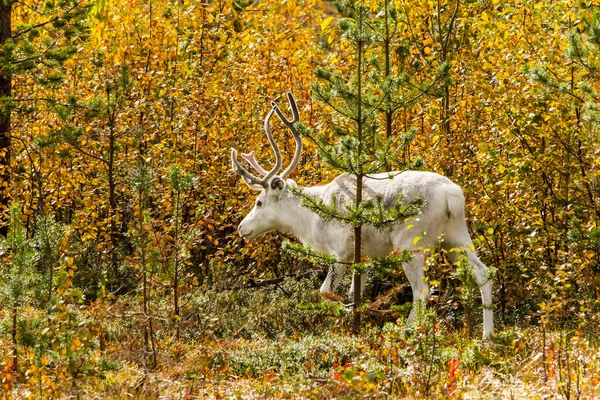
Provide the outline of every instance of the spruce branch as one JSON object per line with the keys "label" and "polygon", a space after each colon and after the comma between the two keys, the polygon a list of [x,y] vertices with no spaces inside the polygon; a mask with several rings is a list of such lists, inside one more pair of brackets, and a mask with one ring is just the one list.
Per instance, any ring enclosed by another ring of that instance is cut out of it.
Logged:
{"label": "spruce branch", "polygon": [[305,192],[304,188],[300,187],[290,187],[289,190],[295,196],[299,198],[301,206],[317,214],[325,221],[333,221],[345,224],[351,224],[352,222],[351,218],[338,210],[337,205],[337,197],[335,194],[331,196],[330,201],[331,204],[327,204],[323,199],[316,198],[311,196]]}
{"label": "spruce branch", "polygon": [[367,269],[371,271],[376,271],[388,275],[394,275],[398,273],[402,268],[402,264],[412,261],[413,255],[410,251],[403,251],[398,254],[394,254],[386,257],[381,258],[377,257],[373,257],[366,265]]}
{"label": "spruce branch", "polygon": [[309,259],[313,263],[325,268],[329,268],[343,262],[338,261],[335,256],[330,255],[321,253],[307,246],[306,247],[300,244],[290,242],[289,240],[285,240],[282,244],[282,249],[290,254],[295,257],[304,258]]}

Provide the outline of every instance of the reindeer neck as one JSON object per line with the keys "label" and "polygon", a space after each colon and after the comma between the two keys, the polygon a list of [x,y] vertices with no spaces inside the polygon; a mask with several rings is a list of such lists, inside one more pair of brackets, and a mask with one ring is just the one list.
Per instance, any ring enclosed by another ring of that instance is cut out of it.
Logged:
{"label": "reindeer neck", "polygon": [[[313,230],[315,224],[318,217],[315,213],[300,205],[300,200],[295,196],[288,192],[280,199],[280,223],[281,225],[279,230],[291,233],[299,239],[303,243],[308,244],[312,244]],[[306,194],[312,194],[312,190]]]}

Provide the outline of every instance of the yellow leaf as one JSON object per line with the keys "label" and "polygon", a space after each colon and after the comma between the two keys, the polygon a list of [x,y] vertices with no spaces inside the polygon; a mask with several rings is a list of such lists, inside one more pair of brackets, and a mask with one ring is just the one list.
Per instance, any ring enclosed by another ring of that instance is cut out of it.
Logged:
{"label": "yellow leaf", "polygon": [[326,27],[332,22],[333,18],[334,17],[327,17],[321,24],[321,30],[325,30]]}
{"label": "yellow leaf", "polygon": [[416,236],[413,240],[413,244],[416,245],[421,239],[421,237],[420,236]]}

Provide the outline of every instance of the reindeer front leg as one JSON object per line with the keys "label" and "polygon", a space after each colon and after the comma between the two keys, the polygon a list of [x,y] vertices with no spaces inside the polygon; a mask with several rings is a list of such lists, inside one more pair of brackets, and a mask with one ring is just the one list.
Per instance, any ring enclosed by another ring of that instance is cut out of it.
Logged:
{"label": "reindeer front leg", "polygon": [[333,293],[343,278],[346,272],[347,266],[342,263],[336,263],[335,266],[331,267],[320,289],[320,293]]}
{"label": "reindeer front leg", "polygon": [[[330,268],[326,278],[321,287],[320,290],[321,293],[334,293],[339,284],[342,280],[347,270],[346,264],[342,263],[337,263],[334,267]],[[361,294],[364,294],[366,283],[367,273],[361,273]],[[352,298],[354,291],[354,274],[352,278],[352,283],[349,290],[349,297]]]}

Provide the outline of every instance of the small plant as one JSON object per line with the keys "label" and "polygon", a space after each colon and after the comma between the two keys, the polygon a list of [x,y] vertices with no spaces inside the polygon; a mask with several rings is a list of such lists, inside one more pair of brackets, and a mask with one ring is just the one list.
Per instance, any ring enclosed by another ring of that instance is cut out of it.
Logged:
{"label": "small plant", "polygon": [[3,306],[7,308],[10,315],[11,357],[10,370],[18,370],[19,356],[19,325],[20,313],[24,305],[30,302],[30,299],[40,300],[42,288],[41,282],[45,282],[36,269],[38,257],[32,241],[27,237],[27,233],[21,221],[21,205],[17,202],[11,202],[9,209],[8,235],[0,240],[0,252],[4,259],[0,279],[0,296]]}
{"label": "small plant", "polygon": [[131,178],[132,186],[137,195],[137,228],[136,233],[139,264],[142,276],[142,299],[144,324],[143,333],[143,340],[144,362],[147,367],[147,358],[150,353],[152,355],[153,367],[157,367],[157,352],[156,347],[152,313],[150,307],[150,291],[148,275],[151,269],[149,261],[149,242],[146,224],[150,218],[146,205],[147,200],[154,178],[151,169],[144,160],[140,160],[133,173]]}
{"label": "small plant", "polygon": [[190,237],[183,234],[183,229],[182,225],[183,221],[183,209],[185,201],[185,195],[193,186],[195,178],[192,174],[184,172],[182,168],[178,165],[172,165],[168,172],[167,176],[172,192],[173,199],[172,212],[173,247],[171,264],[172,268],[171,274],[173,293],[173,319],[175,323],[176,338],[180,339],[180,286],[181,264],[189,255],[186,248],[186,238],[188,242]]}

